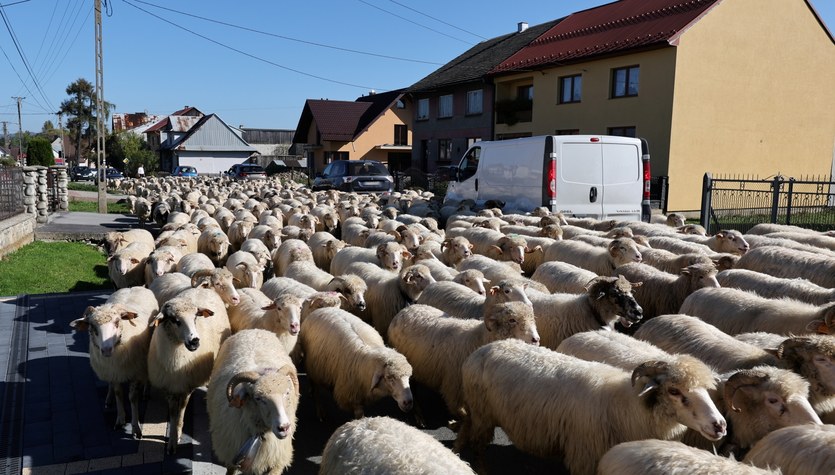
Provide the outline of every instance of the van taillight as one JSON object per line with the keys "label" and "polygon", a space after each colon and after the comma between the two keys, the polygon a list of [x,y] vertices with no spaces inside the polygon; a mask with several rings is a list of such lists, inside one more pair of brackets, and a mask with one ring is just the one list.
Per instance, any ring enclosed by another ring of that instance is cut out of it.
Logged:
{"label": "van taillight", "polygon": [[557,191],[556,178],[556,160],[551,160],[549,166],[548,171],[547,182],[549,197],[551,199],[555,199]]}
{"label": "van taillight", "polygon": [[643,200],[650,200],[651,180],[651,175],[650,162],[647,158],[647,160],[643,160],[643,173],[644,185]]}

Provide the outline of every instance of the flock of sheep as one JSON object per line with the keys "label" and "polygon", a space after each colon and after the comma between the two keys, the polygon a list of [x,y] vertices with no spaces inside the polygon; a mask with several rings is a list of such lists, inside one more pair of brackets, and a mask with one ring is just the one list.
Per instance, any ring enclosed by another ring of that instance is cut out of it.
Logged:
{"label": "flock of sheep", "polygon": [[[747,234],[726,230],[711,236],[674,213],[661,223],[623,222],[570,218],[541,209],[528,213],[503,213],[498,202],[477,210],[471,202],[437,204],[430,194],[413,191],[371,196],[319,190],[273,180],[241,183],[215,178],[125,180],[130,206],[141,222],[157,222],[159,235],[140,229],[110,233],[106,240],[109,274],[117,289],[103,305],[88,308],[71,326],[90,335],[90,364],[116,397],[118,427],[127,423],[122,384],[129,383],[132,434],[143,436],[137,410],[143,384],[149,384],[165,392],[169,408],[168,453],[176,451],[189,396],[204,385],[214,454],[230,473],[281,473],[292,464],[299,398],[299,371],[309,380],[319,415],[327,397],[354,420],[339,427],[323,449],[320,473],[468,473],[489,471],[483,458],[498,426],[520,451],[564,465],[572,474],[763,473],[825,474],[835,467],[835,236],[787,226],[757,225]],[[440,395],[457,436],[452,451],[420,430],[426,409],[412,392],[415,383]],[[410,423],[387,417],[364,417],[366,407],[390,396]]]}

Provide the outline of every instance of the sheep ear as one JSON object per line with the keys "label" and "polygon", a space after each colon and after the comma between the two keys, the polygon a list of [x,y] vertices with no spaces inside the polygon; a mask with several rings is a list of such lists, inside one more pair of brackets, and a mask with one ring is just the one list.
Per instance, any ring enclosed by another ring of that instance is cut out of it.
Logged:
{"label": "sheep ear", "polygon": [[634,289],[640,288],[643,284],[643,282],[641,281],[639,282],[630,282],[630,286]]}
{"label": "sheep ear", "polygon": [[81,318],[77,319],[70,322],[70,327],[77,331],[87,331],[89,328],[89,323],[84,316]]}
{"label": "sheep ear", "polygon": [[198,316],[207,317],[214,315],[214,311],[204,308],[198,308],[196,314],[194,315]]}
{"label": "sheep ear", "polygon": [[688,276],[692,274],[688,268],[682,268],[679,273],[681,274],[679,275],[684,275]]}
{"label": "sheep ear", "polygon": [[542,249],[541,245],[538,245],[532,249],[528,248],[526,248],[525,252],[528,253],[533,253],[538,251],[542,251]]}
{"label": "sheep ear", "polygon": [[375,372],[372,378],[371,385],[371,387],[370,385],[372,392],[379,385],[383,378],[384,374],[384,368],[380,367],[375,371]]}
{"label": "sheep ear", "polygon": [[487,328],[488,332],[491,332],[497,329],[499,324],[498,323],[497,319],[494,317],[485,317],[484,320],[485,327]]}
{"label": "sheep ear", "polygon": [[135,258],[131,258],[130,261],[133,264],[139,264],[140,262],[140,260]]}
{"label": "sheep ear", "polygon": [[265,311],[277,309],[277,305],[273,302],[268,305],[260,308],[262,309],[260,310],[265,310]]}
{"label": "sheep ear", "polygon": [[829,327],[824,320],[816,319],[807,324],[806,329],[807,331],[820,334],[829,334],[833,331]]}
{"label": "sheep ear", "polygon": [[595,299],[596,300],[598,301],[603,299],[606,295],[606,293],[601,291],[601,293],[600,291]]}
{"label": "sheep ear", "polygon": [[503,253],[503,249],[500,247],[496,245],[491,245],[489,249],[492,250],[496,250],[499,254]]}
{"label": "sheep ear", "polygon": [[132,326],[136,326],[136,324],[132,320],[138,317],[137,313],[128,311],[125,311],[120,315],[122,320],[127,320]]}
{"label": "sheep ear", "polygon": [[491,294],[489,295],[495,295],[500,291],[500,287],[498,286],[493,286],[487,291]]}
{"label": "sheep ear", "polygon": [[405,250],[401,252],[403,259],[405,259],[407,260],[412,258],[413,256],[414,255],[410,252],[406,250]]}
{"label": "sheep ear", "polygon": [[163,320],[164,316],[162,312],[158,313],[153,317],[149,320],[149,327],[155,327],[159,325]]}
{"label": "sheep ear", "polygon": [[395,230],[391,230],[386,233],[394,237],[397,241],[401,241],[402,240],[402,236],[401,233]]}

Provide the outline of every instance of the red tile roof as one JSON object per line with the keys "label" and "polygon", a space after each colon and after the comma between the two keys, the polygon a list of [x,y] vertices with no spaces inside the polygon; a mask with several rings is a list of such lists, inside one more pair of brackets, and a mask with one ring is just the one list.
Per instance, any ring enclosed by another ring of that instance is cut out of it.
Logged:
{"label": "red tile roof", "polygon": [[622,0],[572,14],[490,71],[494,73],[518,70],[582,59],[593,56],[657,44],[674,42],[677,34],[702,15],[720,0]]}

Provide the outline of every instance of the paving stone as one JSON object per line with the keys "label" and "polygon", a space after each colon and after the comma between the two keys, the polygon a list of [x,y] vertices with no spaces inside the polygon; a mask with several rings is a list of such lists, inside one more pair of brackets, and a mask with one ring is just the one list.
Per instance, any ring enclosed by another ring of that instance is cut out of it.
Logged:
{"label": "paving stone", "polygon": [[67,464],[66,474],[69,475],[80,473],[87,473],[88,471],[89,462],[90,461],[86,460],[76,462]]}
{"label": "paving stone", "polygon": [[51,443],[46,445],[25,447],[23,451],[22,463],[22,467],[32,467],[44,465],[50,465],[54,463],[53,454],[53,449]]}
{"label": "paving stone", "polygon": [[96,470],[102,470],[113,469],[121,467],[121,456],[113,456],[111,457],[99,458],[90,460],[89,470],[93,471]]}
{"label": "paving stone", "polygon": [[41,422],[25,423],[23,437],[23,442],[24,452],[26,452],[28,448],[33,448],[52,443],[52,438],[51,421],[43,421]]}

